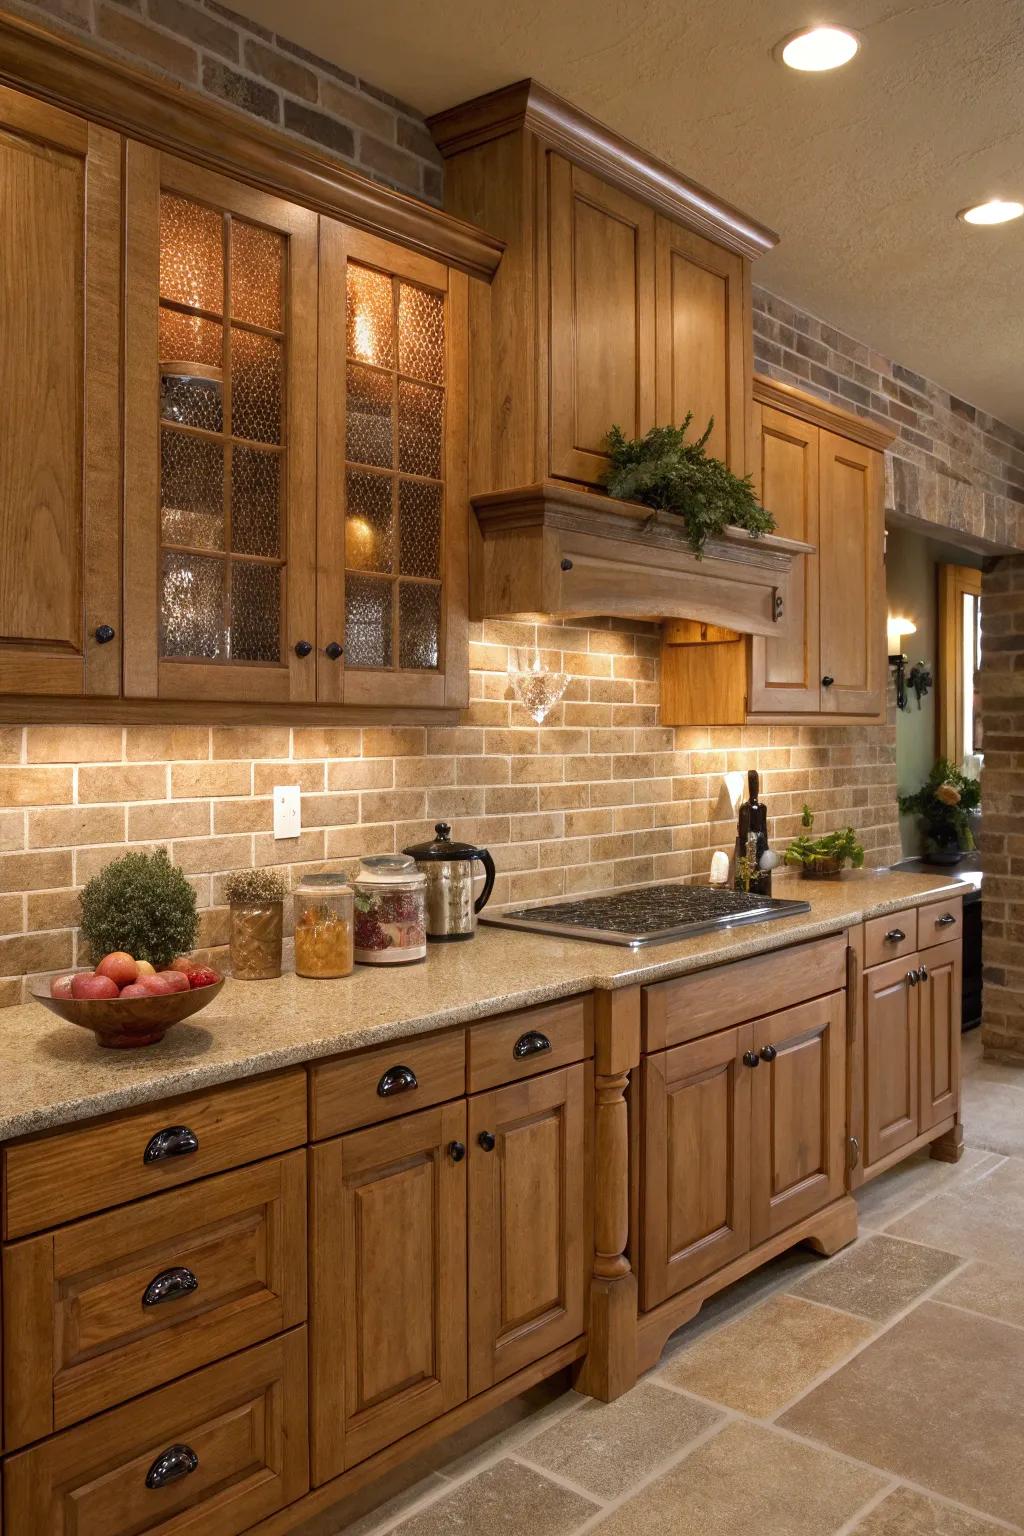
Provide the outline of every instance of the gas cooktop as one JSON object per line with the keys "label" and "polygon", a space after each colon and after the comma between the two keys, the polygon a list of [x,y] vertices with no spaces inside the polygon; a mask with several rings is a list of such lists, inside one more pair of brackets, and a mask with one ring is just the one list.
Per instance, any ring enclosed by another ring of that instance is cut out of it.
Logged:
{"label": "gas cooktop", "polygon": [[635,948],[747,923],[776,919],[810,911],[808,902],[753,895],[709,886],[662,884],[626,888],[577,899],[481,913],[482,923]]}

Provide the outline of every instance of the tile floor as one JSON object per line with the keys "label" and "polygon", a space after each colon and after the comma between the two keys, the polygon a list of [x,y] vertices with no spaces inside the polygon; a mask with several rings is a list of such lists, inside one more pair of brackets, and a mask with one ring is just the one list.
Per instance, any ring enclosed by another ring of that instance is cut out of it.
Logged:
{"label": "tile floor", "polygon": [[965,1158],[951,1166],[918,1156],[868,1186],[860,1195],[861,1231],[857,1243],[829,1261],[796,1250],[720,1295],[670,1341],[658,1366],[618,1402],[604,1406],[565,1391],[454,1461],[436,1461],[401,1495],[351,1524],[322,1523],[314,1536],[570,1536],[953,1536],[1024,1535],[1024,1070],[981,1062],[977,1034],[965,1037]]}

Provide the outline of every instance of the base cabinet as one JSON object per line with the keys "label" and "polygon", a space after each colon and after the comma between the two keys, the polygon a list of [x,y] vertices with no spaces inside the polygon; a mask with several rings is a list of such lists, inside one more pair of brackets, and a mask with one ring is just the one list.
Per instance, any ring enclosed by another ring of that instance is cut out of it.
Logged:
{"label": "base cabinet", "polygon": [[958,940],[923,951],[919,970],[920,1128],[923,1133],[946,1120],[957,1110],[959,1096],[962,1014],[962,943]]}
{"label": "base cabinet", "polygon": [[917,977],[917,955],[911,955],[865,971],[863,1047],[864,1063],[864,1123],[863,1152],[865,1168],[869,1168],[915,1139],[919,1131],[919,1049],[920,1003]]}

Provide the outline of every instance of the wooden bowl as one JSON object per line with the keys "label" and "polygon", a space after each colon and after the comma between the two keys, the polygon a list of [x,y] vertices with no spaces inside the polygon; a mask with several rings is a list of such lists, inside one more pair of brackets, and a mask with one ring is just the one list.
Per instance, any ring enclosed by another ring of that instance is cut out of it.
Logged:
{"label": "wooden bowl", "polygon": [[203,1010],[218,994],[225,983],[223,979],[203,987],[144,998],[76,999],[53,998],[47,983],[31,992],[35,1000],[67,1022],[92,1030],[103,1047],[124,1049],[149,1045],[160,1041],[168,1029]]}

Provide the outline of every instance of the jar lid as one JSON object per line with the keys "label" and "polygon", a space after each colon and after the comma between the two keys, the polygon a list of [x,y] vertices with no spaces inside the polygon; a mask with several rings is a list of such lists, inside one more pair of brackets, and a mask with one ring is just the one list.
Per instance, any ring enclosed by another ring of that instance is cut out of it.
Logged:
{"label": "jar lid", "polygon": [[443,821],[435,825],[436,838],[434,841],[411,846],[402,851],[417,861],[451,861],[480,859],[483,851],[467,843],[451,841],[451,826]]}
{"label": "jar lid", "polygon": [[348,885],[347,877],[340,873],[316,873],[306,875],[301,878],[298,888],[307,887],[314,887],[320,889],[329,889],[340,890]]}
{"label": "jar lid", "polygon": [[416,886],[425,885],[425,877],[416,867],[415,860],[403,854],[369,855],[361,859],[356,876],[356,883],[360,885],[368,884],[395,885],[400,884]]}

